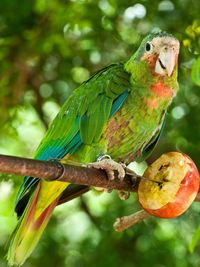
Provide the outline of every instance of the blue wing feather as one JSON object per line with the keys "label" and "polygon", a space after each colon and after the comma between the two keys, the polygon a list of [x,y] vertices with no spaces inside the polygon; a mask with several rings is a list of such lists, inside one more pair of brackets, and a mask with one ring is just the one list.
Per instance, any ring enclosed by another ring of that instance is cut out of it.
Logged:
{"label": "blue wing feather", "polygon": [[113,103],[110,114],[110,118],[111,117],[120,109],[127,97],[129,93],[130,92],[126,91],[117,98],[116,99]]}

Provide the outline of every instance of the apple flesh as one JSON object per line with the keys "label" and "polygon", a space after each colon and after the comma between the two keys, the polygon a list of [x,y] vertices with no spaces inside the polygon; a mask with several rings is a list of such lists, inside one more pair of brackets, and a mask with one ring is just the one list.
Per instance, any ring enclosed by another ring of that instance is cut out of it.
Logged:
{"label": "apple flesh", "polygon": [[199,186],[200,180],[198,171],[194,163],[191,158],[184,154],[179,152],[171,152],[164,154],[148,167],[144,174],[145,179],[142,179],[139,185],[138,192],[139,201],[145,211],[154,216],[162,218],[174,218],[182,214],[187,210],[194,200],[199,190]]}

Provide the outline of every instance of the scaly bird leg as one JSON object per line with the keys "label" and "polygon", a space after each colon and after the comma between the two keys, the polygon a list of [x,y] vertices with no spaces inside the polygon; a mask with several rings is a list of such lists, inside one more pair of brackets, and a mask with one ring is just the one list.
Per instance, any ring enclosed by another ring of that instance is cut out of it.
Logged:
{"label": "scaly bird leg", "polygon": [[118,163],[111,159],[112,158],[108,155],[104,155],[104,156],[98,158],[98,161],[93,163],[90,163],[86,166],[91,167],[98,169],[102,169],[106,171],[107,175],[109,180],[111,180],[115,179],[115,172],[118,172],[118,177],[121,181],[124,179],[125,175],[125,171],[126,165],[122,163]]}
{"label": "scaly bird leg", "polygon": [[[98,169],[102,169],[106,171],[109,181],[115,179],[115,172],[118,172],[118,177],[120,181],[123,181],[124,178],[126,173],[126,165],[122,163],[119,163],[111,159],[112,158],[108,155],[103,155],[105,156],[99,157],[97,162],[91,163],[86,166],[91,167],[93,167]],[[129,198],[130,194],[129,192],[119,191],[118,192],[120,199],[125,200]]]}

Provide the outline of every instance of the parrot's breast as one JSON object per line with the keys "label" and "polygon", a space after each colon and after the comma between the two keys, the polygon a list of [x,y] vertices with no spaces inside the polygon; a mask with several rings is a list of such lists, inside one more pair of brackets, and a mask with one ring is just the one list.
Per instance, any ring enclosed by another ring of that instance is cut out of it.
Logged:
{"label": "parrot's breast", "polygon": [[104,132],[103,137],[107,142],[107,152],[114,160],[129,163],[134,160],[141,155],[142,150],[146,144],[150,141],[155,133],[162,122],[163,117],[166,107],[165,108],[159,103],[158,99],[152,100],[150,97],[151,101],[159,104],[155,106],[157,107],[147,105],[149,104],[146,97],[142,99],[129,99],[127,103],[111,118],[107,124],[106,128]]}

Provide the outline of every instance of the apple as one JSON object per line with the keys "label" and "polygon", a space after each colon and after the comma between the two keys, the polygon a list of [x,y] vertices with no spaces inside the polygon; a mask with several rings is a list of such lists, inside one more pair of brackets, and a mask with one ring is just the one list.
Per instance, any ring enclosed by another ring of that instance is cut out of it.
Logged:
{"label": "apple", "polygon": [[138,195],[139,201],[145,211],[154,216],[162,218],[174,218],[182,214],[187,210],[194,200],[199,190],[199,186],[200,180],[198,171],[194,163],[190,157],[182,153],[178,152],[170,152],[164,154],[160,157],[148,167],[143,175],[145,178],[141,180],[138,190]]}

